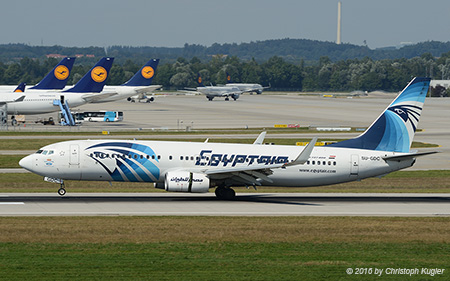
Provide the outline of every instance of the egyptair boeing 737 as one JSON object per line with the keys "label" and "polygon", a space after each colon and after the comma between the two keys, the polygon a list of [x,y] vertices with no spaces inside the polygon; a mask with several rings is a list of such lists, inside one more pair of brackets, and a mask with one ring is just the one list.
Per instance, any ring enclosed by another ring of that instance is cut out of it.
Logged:
{"label": "egyptair boeing 737", "polygon": [[306,146],[262,145],[263,134],[252,144],[232,144],[123,140],[81,140],[61,142],[46,146],[19,161],[20,166],[32,172],[45,177],[46,180],[60,184],[59,195],[65,195],[64,180],[114,181],[145,182],[154,183],[155,187],[175,192],[206,192],[215,187],[216,196],[223,199],[231,199],[236,195],[232,187],[258,185],[297,187],[328,185],[358,180],[383,175],[412,166],[415,162],[417,157],[435,152],[416,153],[410,149],[429,87],[430,78],[414,78],[364,133],[355,138],[321,147],[315,147],[316,137]]}

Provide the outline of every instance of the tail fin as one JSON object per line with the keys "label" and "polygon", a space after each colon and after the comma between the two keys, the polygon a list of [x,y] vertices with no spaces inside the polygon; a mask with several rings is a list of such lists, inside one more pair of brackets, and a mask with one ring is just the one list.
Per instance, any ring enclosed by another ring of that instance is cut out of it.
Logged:
{"label": "tail fin", "polygon": [[55,90],[59,90],[63,89],[66,85],[67,81],[76,58],[74,57],[66,57],[61,60],[39,83],[29,89]]}
{"label": "tail fin", "polygon": [[201,73],[198,73],[197,78],[197,82],[199,87],[205,87],[203,83],[202,78],[200,74]]}
{"label": "tail fin", "polygon": [[20,93],[25,92],[26,83],[25,82],[21,82],[23,83],[20,83],[16,89],[13,91],[16,92]]}
{"label": "tail fin", "polygon": [[231,75],[227,72],[226,73],[226,79],[227,83],[232,83]]}
{"label": "tail fin", "polygon": [[125,83],[121,85],[124,86],[149,86],[151,83],[155,74],[159,61],[159,59],[151,59],[129,80]]}
{"label": "tail fin", "polygon": [[78,92],[82,93],[91,92],[101,92],[105,84],[114,59],[115,58],[109,57],[104,57],[87,73],[83,76],[81,80],[73,87],[65,92]]}
{"label": "tail fin", "polygon": [[397,97],[366,131],[358,137],[329,145],[335,147],[355,148],[362,149],[399,152],[409,152],[411,145],[419,120],[427,93],[429,88],[431,78],[420,78],[416,77],[409,83]]}

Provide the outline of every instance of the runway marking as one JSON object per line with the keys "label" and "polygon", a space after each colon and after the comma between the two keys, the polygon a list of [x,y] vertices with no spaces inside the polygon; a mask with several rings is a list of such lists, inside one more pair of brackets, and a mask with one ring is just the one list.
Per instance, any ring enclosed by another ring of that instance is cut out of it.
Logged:
{"label": "runway marking", "polygon": [[26,203],[23,202],[0,202],[0,205],[22,205]]}

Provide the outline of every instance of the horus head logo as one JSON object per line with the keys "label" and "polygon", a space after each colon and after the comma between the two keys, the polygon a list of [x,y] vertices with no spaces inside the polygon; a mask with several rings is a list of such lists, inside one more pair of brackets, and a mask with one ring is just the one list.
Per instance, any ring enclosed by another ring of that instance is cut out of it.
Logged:
{"label": "horus head logo", "polygon": [[398,105],[396,106],[390,107],[389,110],[393,112],[399,116],[406,124],[409,120],[409,122],[412,126],[414,131],[416,130],[416,126],[419,120],[421,109],[420,107],[411,105]]}
{"label": "horus head logo", "polygon": [[145,79],[149,79],[153,77],[154,75],[154,70],[153,68],[149,66],[146,66],[142,69],[141,74]]}
{"label": "horus head logo", "polygon": [[91,71],[91,78],[96,82],[100,83],[106,80],[107,76],[108,76],[107,72],[104,67],[98,66]]}
{"label": "horus head logo", "polygon": [[66,66],[62,65],[60,65],[55,68],[54,73],[55,77],[59,80],[64,80],[68,78],[69,74],[69,70]]}

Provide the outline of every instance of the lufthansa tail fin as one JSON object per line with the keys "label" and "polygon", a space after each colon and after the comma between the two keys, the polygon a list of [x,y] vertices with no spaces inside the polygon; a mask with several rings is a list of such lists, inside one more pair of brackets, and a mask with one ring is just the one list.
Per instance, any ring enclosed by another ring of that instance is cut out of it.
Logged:
{"label": "lufthansa tail fin", "polygon": [[121,85],[124,86],[147,86],[151,85],[154,76],[159,62],[159,59],[151,59],[129,80],[125,83]]}
{"label": "lufthansa tail fin", "polygon": [[14,92],[21,93],[25,92],[26,83],[25,82],[21,82],[23,83],[20,83],[16,89],[15,88]]}
{"label": "lufthansa tail fin", "polygon": [[423,78],[415,77],[410,82],[397,97],[366,131],[358,137],[329,145],[333,147],[339,147],[363,149],[398,152],[408,153],[416,130],[430,83],[431,78]]}
{"label": "lufthansa tail fin", "polygon": [[65,87],[76,57],[66,57],[61,60],[39,83],[29,89],[53,90],[60,90]]}
{"label": "lufthansa tail fin", "polygon": [[82,93],[91,92],[100,92],[102,91],[108,77],[114,58],[110,57],[104,57],[88,72],[84,75],[80,81],[73,87],[65,92],[78,92]]}
{"label": "lufthansa tail fin", "polygon": [[202,77],[201,77],[200,73],[198,73],[197,78],[197,82],[199,87],[205,87],[203,83]]}
{"label": "lufthansa tail fin", "polygon": [[227,72],[226,73],[226,79],[227,83],[232,83],[231,75]]}

